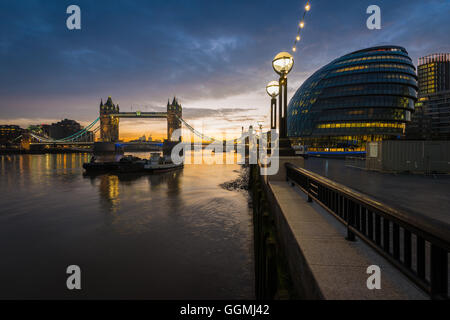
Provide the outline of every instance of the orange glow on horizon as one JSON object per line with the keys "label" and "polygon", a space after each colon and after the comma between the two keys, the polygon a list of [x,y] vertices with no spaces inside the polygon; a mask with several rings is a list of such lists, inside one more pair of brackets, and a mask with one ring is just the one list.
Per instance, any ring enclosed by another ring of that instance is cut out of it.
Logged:
{"label": "orange glow on horizon", "polygon": [[[147,133],[143,133],[139,135],[138,135],[134,132],[130,133],[132,132],[121,133],[119,129],[119,138],[121,141],[128,142],[132,140],[137,140],[144,135],[146,136],[146,138],[147,140],[150,136],[151,135]],[[156,134],[152,133],[151,136],[152,140],[159,140],[164,141],[162,140],[166,139],[166,134]]]}

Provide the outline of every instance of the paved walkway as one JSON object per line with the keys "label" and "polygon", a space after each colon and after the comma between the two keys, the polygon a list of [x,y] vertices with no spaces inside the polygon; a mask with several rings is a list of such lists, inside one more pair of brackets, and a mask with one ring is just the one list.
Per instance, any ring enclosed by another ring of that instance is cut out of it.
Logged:
{"label": "paved walkway", "polygon": [[450,175],[431,175],[405,174],[395,174],[375,172],[351,167],[345,167],[345,160],[333,159],[309,158],[305,163],[305,168],[358,191],[366,194],[393,207],[407,211],[414,214],[427,216],[446,223],[450,226]]}
{"label": "paved walkway", "polygon": [[[341,300],[356,299],[360,300],[373,299],[399,299],[403,300],[418,299],[429,299],[426,295],[383,258],[361,241],[352,242],[345,240],[346,227],[315,203],[308,203],[305,194],[295,187],[291,187],[289,183],[282,181],[271,181],[270,187],[279,206],[289,231],[285,235],[292,234],[293,238],[289,238],[289,245],[287,246],[289,263],[293,279],[298,279],[300,286],[305,288],[305,290],[314,292],[316,287],[324,299]],[[366,283],[369,276],[366,271],[369,265],[378,265],[381,270],[381,290],[369,290]]]}

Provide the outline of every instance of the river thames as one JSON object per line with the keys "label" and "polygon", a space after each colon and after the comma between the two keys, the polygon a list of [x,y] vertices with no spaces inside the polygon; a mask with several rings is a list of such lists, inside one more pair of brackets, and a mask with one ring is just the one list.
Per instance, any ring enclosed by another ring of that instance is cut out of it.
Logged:
{"label": "river thames", "polygon": [[[0,155],[0,299],[47,298],[117,299],[253,299],[254,292],[253,230],[247,192],[223,189],[220,184],[239,178],[241,165],[186,165],[182,170],[156,175],[109,175],[83,176],[82,163],[90,160],[89,154],[46,154],[42,155]],[[66,288],[66,267],[77,264],[81,269],[82,289],[71,291]]]}

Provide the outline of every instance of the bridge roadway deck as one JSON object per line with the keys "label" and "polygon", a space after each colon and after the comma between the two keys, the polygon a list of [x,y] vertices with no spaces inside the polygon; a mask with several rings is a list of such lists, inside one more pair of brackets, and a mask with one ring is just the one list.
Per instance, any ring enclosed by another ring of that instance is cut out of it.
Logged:
{"label": "bridge roadway deck", "polygon": [[94,142],[33,142],[29,144],[32,145],[81,145],[90,146],[94,144]]}
{"label": "bridge roadway deck", "polygon": [[167,112],[142,112],[136,111],[138,112],[122,112],[111,114],[110,116],[121,118],[167,118]]}
{"label": "bridge roadway deck", "polygon": [[[276,214],[277,226],[288,260],[289,267],[292,279],[296,287],[300,287],[306,298],[315,299],[319,298],[343,300],[352,299],[428,299],[428,296],[385,260],[361,241],[351,242],[345,240],[346,232],[345,226],[341,224],[332,216],[315,203],[308,203],[305,195],[297,188],[284,181],[269,181],[269,189],[278,204],[279,210]],[[381,269],[381,290],[368,290],[366,283],[369,276],[366,271],[369,265],[378,265]]]}

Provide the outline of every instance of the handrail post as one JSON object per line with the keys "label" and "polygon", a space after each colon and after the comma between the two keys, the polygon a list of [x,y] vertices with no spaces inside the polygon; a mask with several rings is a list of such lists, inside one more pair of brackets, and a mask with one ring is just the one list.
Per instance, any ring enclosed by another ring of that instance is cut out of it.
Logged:
{"label": "handrail post", "polygon": [[431,244],[430,271],[430,284],[431,294],[432,298],[441,298],[448,299],[448,258],[447,251],[442,249],[438,246]]}
{"label": "handrail post", "polygon": [[291,186],[295,186],[294,180],[293,180],[289,178],[289,172],[290,168],[288,167],[288,163],[285,164],[286,176],[286,180],[288,183],[290,179],[291,181],[291,183],[290,181]]}
{"label": "handrail post", "polygon": [[350,226],[353,226],[355,223],[355,211],[356,207],[354,203],[350,201],[348,201],[347,216],[347,235],[346,240],[354,242],[355,240],[356,242],[355,235],[350,229]]}
{"label": "handrail post", "polygon": [[307,202],[312,202],[312,198],[310,194],[311,190],[310,184],[310,180],[311,179],[307,178],[307,189],[308,193],[307,196],[308,194]]}

